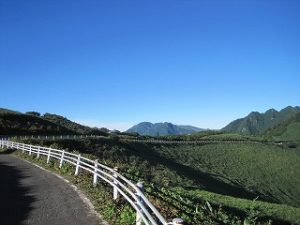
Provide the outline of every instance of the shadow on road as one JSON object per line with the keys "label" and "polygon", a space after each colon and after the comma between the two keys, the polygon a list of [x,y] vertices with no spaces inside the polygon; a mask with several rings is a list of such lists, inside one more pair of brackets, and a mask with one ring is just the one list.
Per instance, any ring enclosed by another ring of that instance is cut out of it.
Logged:
{"label": "shadow on road", "polygon": [[[25,225],[24,220],[28,217],[29,213],[32,209],[31,204],[35,201],[34,197],[30,195],[30,188],[22,186],[21,181],[25,177],[20,170],[16,169],[15,167],[8,164],[1,160],[0,163],[0,225]],[[2,155],[9,153],[9,149],[8,151],[0,153],[0,160]]]}

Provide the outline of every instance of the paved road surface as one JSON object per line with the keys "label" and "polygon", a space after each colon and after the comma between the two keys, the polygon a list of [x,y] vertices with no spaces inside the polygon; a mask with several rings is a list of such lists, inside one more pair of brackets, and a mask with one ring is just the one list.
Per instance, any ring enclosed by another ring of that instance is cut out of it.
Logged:
{"label": "paved road surface", "polygon": [[89,212],[88,208],[83,202],[75,191],[64,181],[52,174],[42,170],[22,160],[10,155],[1,153],[0,156],[0,224],[3,225],[93,225],[100,224],[99,220],[96,216]]}

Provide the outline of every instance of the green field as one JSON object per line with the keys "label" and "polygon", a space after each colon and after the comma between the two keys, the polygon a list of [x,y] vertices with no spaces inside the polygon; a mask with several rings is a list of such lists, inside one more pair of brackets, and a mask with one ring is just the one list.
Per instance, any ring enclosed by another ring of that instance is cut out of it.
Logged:
{"label": "green field", "polygon": [[262,224],[274,224],[300,224],[300,201],[298,197],[300,193],[300,153],[299,148],[288,148],[288,147],[249,141],[244,143],[240,142],[200,144],[167,144],[137,143],[129,141],[123,141],[114,136],[109,139],[64,140],[55,142],[47,141],[37,142],[40,144],[80,152],[99,158],[101,162],[112,167],[118,166],[124,175],[135,181],[141,180],[145,181],[147,193],[152,200],[168,218],[180,216],[194,224]]}
{"label": "green field", "polygon": [[[242,197],[250,197],[258,196],[262,199],[274,202],[292,205],[300,207],[300,199],[296,196],[300,196],[300,156],[299,151],[292,149],[257,143],[247,144],[225,144],[209,144],[201,146],[186,145],[168,146],[155,146],[154,149],[162,157],[178,164],[178,166],[184,166],[177,172],[189,176],[188,172],[195,172],[193,180],[205,189],[219,193]],[[185,166],[191,170],[184,170]],[[220,191],[218,183],[222,187]]]}

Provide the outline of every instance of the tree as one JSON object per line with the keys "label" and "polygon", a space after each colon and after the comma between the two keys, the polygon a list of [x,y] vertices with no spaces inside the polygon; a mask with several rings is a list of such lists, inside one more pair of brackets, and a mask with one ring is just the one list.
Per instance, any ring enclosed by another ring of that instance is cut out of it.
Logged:
{"label": "tree", "polygon": [[38,112],[32,111],[26,112],[27,115],[30,115],[39,117],[41,114]]}

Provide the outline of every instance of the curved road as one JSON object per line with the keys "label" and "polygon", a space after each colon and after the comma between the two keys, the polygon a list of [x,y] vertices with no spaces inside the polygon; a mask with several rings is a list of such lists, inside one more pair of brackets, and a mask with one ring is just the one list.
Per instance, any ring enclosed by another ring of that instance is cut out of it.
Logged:
{"label": "curved road", "polygon": [[0,153],[0,224],[3,225],[97,225],[101,224],[100,219],[90,211],[88,207],[70,185],[61,179],[50,173],[40,169],[22,160],[8,154]]}

